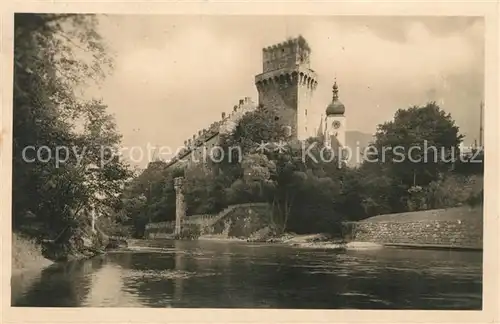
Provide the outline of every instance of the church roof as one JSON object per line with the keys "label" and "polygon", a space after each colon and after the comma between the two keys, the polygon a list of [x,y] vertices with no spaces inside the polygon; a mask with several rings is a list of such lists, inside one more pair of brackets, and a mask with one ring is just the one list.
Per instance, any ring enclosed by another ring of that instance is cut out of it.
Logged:
{"label": "church roof", "polygon": [[327,106],[326,110],[326,114],[327,116],[334,115],[343,115],[345,112],[345,107],[343,103],[338,99],[338,87],[336,81],[333,86],[333,95],[332,102]]}

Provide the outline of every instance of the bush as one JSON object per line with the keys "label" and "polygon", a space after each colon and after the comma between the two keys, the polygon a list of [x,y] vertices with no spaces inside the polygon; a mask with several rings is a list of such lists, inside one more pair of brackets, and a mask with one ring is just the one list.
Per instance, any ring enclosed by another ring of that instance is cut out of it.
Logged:
{"label": "bush", "polygon": [[476,204],[482,202],[482,198],[483,184],[482,177],[472,176],[451,175],[444,179],[432,182],[427,189],[427,200],[429,208],[446,208],[459,206],[463,204]]}
{"label": "bush", "polygon": [[472,207],[477,206],[483,204],[483,190],[477,194],[474,194],[469,197],[466,202],[468,205]]}
{"label": "bush", "polygon": [[133,231],[132,226],[125,225],[118,222],[114,219],[110,217],[99,217],[96,221],[96,227],[100,230],[106,233],[107,235],[128,237],[132,236]]}

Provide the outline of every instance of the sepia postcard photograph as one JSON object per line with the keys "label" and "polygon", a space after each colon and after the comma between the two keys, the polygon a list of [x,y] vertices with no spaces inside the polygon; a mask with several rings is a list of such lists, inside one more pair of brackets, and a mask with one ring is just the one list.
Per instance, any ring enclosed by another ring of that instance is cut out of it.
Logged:
{"label": "sepia postcard photograph", "polygon": [[[253,312],[263,321],[358,321],[363,313],[371,323],[399,313],[399,321],[418,321],[411,311],[442,311],[426,318],[434,323],[459,310],[455,323],[490,311],[489,317],[475,317],[493,322],[498,292],[498,170],[498,9],[493,1],[480,7],[440,13],[429,4],[426,11],[385,12],[335,12],[334,3],[311,10],[273,11],[270,2],[263,11],[191,10],[173,12],[151,9],[103,10],[44,6],[39,10],[15,10],[5,14],[2,51],[3,61],[1,156],[2,181],[3,307],[16,314],[19,322],[56,322],[57,313],[74,309],[88,314],[89,321],[101,321],[106,311],[123,317],[145,313],[143,320],[183,321],[169,314],[183,308],[197,321],[223,321],[216,310]],[[290,315],[289,311],[309,310],[318,315]],[[335,315],[339,310],[351,311],[354,317]],[[39,311],[52,310],[45,318],[33,316]],[[359,311],[385,311],[376,316]],[[73,317],[67,321],[83,321],[83,317]]]}

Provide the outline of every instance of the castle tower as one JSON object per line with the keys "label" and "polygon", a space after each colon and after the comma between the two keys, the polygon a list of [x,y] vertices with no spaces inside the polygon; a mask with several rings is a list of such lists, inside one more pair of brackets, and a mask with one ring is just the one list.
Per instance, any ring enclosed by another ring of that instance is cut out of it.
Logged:
{"label": "castle tower", "polygon": [[307,129],[308,124],[307,119],[308,110],[312,110],[312,97],[318,83],[316,73],[310,67],[310,55],[311,51],[305,39],[301,36],[263,49],[263,72],[255,77],[255,82],[259,96],[259,105],[263,105],[266,109],[274,109],[285,124],[291,127],[291,137],[301,140],[306,140],[311,131]]}
{"label": "castle tower", "polygon": [[338,97],[338,86],[335,80],[333,87],[333,95],[332,102],[327,106],[326,110],[325,125],[324,123],[325,131],[325,145],[330,147],[335,150],[345,147],[346,143],[345,141],[346,123],[346,119],[344,115],[345,111],[345,107],[340,101]]}

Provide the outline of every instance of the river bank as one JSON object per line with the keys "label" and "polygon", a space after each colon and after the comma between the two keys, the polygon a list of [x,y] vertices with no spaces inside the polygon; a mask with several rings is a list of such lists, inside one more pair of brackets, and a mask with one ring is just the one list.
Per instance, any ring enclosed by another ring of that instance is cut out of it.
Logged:
{"label": "river bank", "polygon": [[42,246],[38,244],[34,241],[13,232],[12,239],[12,274],[20,274],[21,272],[42,270],[44,268],[49,266],[54,263],[43,256],[42,250]]}
{"label": "river bank", "polygon": [[327,235],[323,234],[304,234],[286,233],[281,235],[266,237],[253,237],[246,239],[245,238],[229,237],[221,235],[202,235],[197,240],[208,241],[233,242],[264,243],[288,245],[301,248],[318,249],[345,250],[354,250],[377,249],[382,248],[384,245],[368,242],[348,242],[338,239],[333,239]]}
{"label": "river bank", "polygon": [[63,262],[84,259],[88,259],[104,253],[109,250],[119,249],[128,246],[127,242],[124,238],[118,237],[110,237],[99,231],[93,233],[87,230],[78,228],[64,230],[57,240],[43,240],[39,242],[27,236],[17,233],[13,233],[12,238],[12,271],[14,275],[19,273],[30,272],[41,270],[51,265],[56,262]]}

